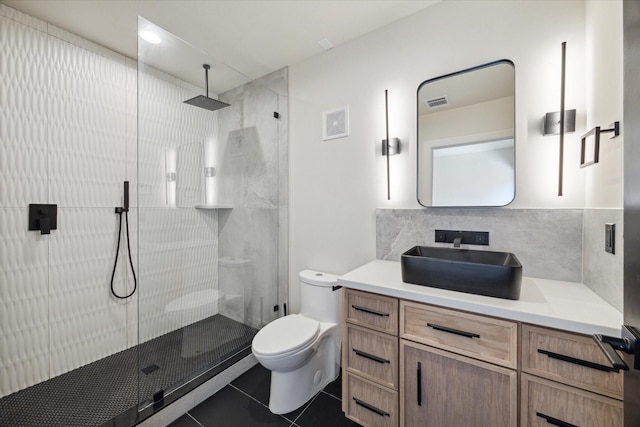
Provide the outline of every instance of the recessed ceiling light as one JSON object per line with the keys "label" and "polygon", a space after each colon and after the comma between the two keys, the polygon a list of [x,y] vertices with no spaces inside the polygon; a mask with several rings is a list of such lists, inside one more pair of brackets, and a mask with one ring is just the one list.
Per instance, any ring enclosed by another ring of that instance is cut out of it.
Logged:
{"label": "recessed ceiling light", "polygon": [[158,44],[162,41],[161,40],[159,36],[153,32],[148,30],[144,30],[140,32],[140,37],[146,41],[153,44]]}

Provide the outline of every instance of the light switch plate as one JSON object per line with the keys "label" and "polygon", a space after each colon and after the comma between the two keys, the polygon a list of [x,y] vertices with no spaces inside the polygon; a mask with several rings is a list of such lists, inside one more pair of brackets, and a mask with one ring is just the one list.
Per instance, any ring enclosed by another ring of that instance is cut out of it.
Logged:
{"label": "light switch plate", "polygon": [[615,254],[615,224],[611,223],[605,223],[605,251],[612,254]]}

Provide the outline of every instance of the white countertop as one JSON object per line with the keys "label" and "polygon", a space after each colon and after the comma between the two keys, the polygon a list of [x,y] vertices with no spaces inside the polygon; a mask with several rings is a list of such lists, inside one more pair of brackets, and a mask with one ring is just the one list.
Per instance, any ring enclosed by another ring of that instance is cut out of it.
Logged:
{"label": "white countertop", "polygon": [[338,278],[338,284],[346,287],[424,303],[462,310],[585,334],[593,334],[597,333],[615,336],[620,336],[623,317],[621,313],[584,285],[579,283],[523,277],[520,297],[518,301],[476,295],[405,283],[402,281],[400,262],[379,260],[374,260]]}

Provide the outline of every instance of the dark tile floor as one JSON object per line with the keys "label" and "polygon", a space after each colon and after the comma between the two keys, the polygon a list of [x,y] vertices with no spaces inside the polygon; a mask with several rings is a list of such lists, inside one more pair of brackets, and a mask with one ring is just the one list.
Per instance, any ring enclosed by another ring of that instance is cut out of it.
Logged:
{"label": "dark tile floor", "polygon": [[230,384],[174,422],[169,427],[264,427],[359,427],[359,425],[347,419],[341,409],[341,377],[329,384],[325,389],[296,411],[282,415],[276,415],[271,413],[268,408],[270,381],[270,371],[258,364]]}

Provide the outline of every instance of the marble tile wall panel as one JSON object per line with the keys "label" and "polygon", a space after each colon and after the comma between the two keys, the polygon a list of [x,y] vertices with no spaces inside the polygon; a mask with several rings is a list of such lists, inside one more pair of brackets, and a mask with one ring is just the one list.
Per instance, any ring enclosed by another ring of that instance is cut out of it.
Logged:
{"label": "marble tile wall panel", "polygon": [[378,259],[399,260],[402,253],[415,245],[451,246],[451,244],[434,244],[434,233],[435,229],[455,230],[486,231],[490,232],[490,245],[481,247],[462,245],[472,249],[482,249],[511,252],[515,254],[523,265],[523,274],[532,277],[578,282],[582,282],[582,230],[583,210],[505,209],[457,209],[443,208],[441,209],[380,209],[376,211],[376,253]]}
{"label": "marble tile wall panel", "polygon": [[250,260],[252,272],[251,283],[245,283],[246,323],[257,328],[261,327],[278,315],[272,311],[273,305],[278,304],[278,252],[276,248],[278,244],[278,210],[271,209],[234,208],[234,210],[220,212],[219,249],[220,257],[230,256]]}
{"label": "marble tile wall panel", "polygon": [[[19,23],[11,19],[0,17],[0,104],[0,207],[24,207],[31,203],[48,203],[48,167],[47,160],[49,148],[47,142],[47,128],[49,115],[47,77],[50,70],[47,49],[47,37],[45,33]],[[13,9],[2,7],[5,12]]]}
{"label": "marble tile wall panel", "polygon": [[217,198],[220,204],[240,207],[244,205],[244,190],[245,185],[244,168],[244,149],[245,142],[243,124],[244,99],[243,92],[238,88],[221,95],[220,99],[231,105],[219,111],[219,120],[220,126],[218,136],[219,145],[218,154],[219,158],[217,168],[218,172],[216,177],[217,185]]}
{"label": "marble tile wall panel", "polygon": [[[620,311],[623,311],[624,251],[624,232],[623,209],[584,209],[583,249],[583,283]],[[605,223],[614,223],[616,227],[615,240],[616,238],[615,254],[605,253],[604,246],[605,233],[604,228]]]}
{"label": "marble tile wall panel", "polygon": [[0,208],[0,286],[0,397],[1,397],[49,378],[49,325],[48,260],[50,237],[27,231],[25,224],[29,209],[24,208]]}
{"label": "marble tile wall panel", "polygon": [[[250,260],[254,279],[247,286],[246,313],[247,323],[259,328],[279,314],[272,311],[273,305],[285,302],[288,289],[288,199],[287,195],[288,179],[288,112],[286,107],[287,83],[287,70],[283,69],[243,86],[222,94],[221,98],[232,105],[220,112],[220,162],[218,180],[220,200],[233,206],[234,210],[221,212],[219,218],[219,256],[231,256]],[[281,114],[280,119],[274,119],[273,114],[276,110]],[[281,94],[272,89],[280,90]]]}

